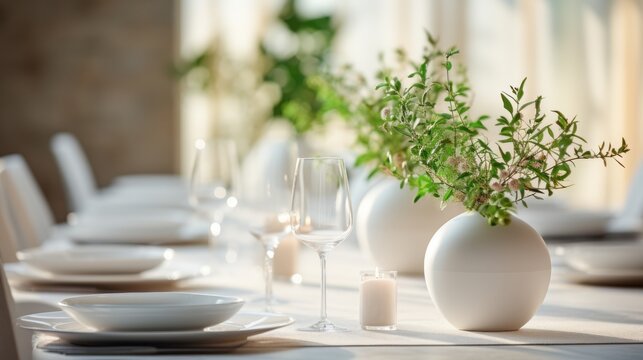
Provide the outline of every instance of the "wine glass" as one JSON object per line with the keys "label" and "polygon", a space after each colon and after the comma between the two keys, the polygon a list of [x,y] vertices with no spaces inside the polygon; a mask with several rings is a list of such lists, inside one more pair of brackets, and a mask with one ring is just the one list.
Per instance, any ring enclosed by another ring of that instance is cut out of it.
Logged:
{"label": "wine glass", "polygon": [[[237,206],[240,177],[239,164],[235,142],[227,139],[217,139],[206,141],[200,139],[195,142],[196,152],[190,180],[190,202],[200,215],[206,218],[209,222],[209,238],[212,244],[222,231],[222,223],[226,213]],[[236,257],[236,252],[233,248],[229,241],[225,257],[227,262],[233,262]]]}
{"label": "wine glass", "polygon": [[342,159],[330,157],[320,158],[299,158],[296,163],[294,183],[291,199],[291,228],[295,237],[318,253],[321,264],[321,319],[313,325],[299,330],[305,331],[328,332],[347,331],[328,320],[326,310],[326,256],[350,234],[353,224],[352,209],[346,170]]}
{"label": "wine glass", "polygon": [[247,200],[252,207],[253,215],[250,220],[250,233],[263,244],[264,254],[265,306],[265,312],[272,312],[275,301],[272,288],[273,278],[273,262],[276,250],[281,240],[290,233],[290,226],[289,201],[291,189],[290,176],[277,169],[274,169],[261,180],[262,188]]}

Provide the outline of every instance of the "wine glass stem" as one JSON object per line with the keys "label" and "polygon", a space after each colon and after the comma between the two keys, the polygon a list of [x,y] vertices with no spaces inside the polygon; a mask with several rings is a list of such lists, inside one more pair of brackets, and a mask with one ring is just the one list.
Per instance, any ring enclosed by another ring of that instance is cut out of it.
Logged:
{"label": "wine glass stem", "polygon": [[322,321],[326,321],[327,317],[326,304],[326,252],[319,252],[319,256],[321,265],[321,312],[320,316]]}
{"label": "wine glass stem", "polygon": [[211,246],[215,244],[217,240],[220,235],[223,221],[223,214],[220,210],[216,210],[210,214],[210,227],[208,232],[209,236],[209,243]]}
{"label": "wine glass stem", "polygon": [[265,299],[266,303],[265,308],[266,312],[272,312],[273,294],[272,286],[273,278],[273,263],[275,251],[276,247],[267,245],[265,249],[264,269],[265,287]]}

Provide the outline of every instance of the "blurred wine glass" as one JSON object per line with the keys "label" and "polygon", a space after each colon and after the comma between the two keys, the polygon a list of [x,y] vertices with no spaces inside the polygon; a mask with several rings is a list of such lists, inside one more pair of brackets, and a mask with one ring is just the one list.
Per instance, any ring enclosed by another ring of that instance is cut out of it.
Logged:
{"label": "blurred wine glass", "polygon": [[346,329],[337,326],[327,319],[326,304],[326,255],[343,241],[351,233],[353,222],[352,209],[346,171],[343,159],[326,157],[324,158],[299,158],[296,165],[294,183],[291,199],[291,223],[292,231],[296,238],[317,252],[321,263],[321,319],[313,325],[299,330],[321,332],[346,331]]}
{"label": "blurred wine glass", "polygon": [[275,301],[272,288],[273,278],[273,262],[276,250],[281,240],[290,233],[290,217],[289,213],[291,185],[291,176],[284,171],[275,170],[262,179],[262,185],[260,191],[256,191],[253,197],[249,200],[249,204],[252,208],[253,215],[250,221],[250,233],[263,245],[264,255],[265,300],[265,308],[266,312],[272,312]]}
{"label": "blurred wine glass", "polygon": [[[223,221],[226,214],[238,205],[238,195],[240,179],[240,171],[236,145],[234,141],[226,139],[217,139],[206,141],[200,139],[195,142],[196,152],[190,180],[190,203],[200,215],[209,221],[209,233],[210,243],[214,245],[214,240],[221,234]],[[232,242],[228,241],[225,257],[227,262],[234,262],[237,256],[235,246]]]}

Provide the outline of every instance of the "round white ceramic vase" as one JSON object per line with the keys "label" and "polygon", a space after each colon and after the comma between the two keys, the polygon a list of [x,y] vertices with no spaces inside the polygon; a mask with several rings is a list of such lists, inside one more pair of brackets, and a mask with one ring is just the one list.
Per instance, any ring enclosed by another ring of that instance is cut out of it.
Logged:
{"label": "round white ceramic vase", "polygon": [[452,219],[442,226],[435,234],[427,247],[424,263],[425,280],[431,297],[435,305],[448,322],[458,329],[474,331],[510,331],[519,329],[530,320],[543,301],[548,289],[551,272],[551,262],[548,250],[541,236],[530,225],[515,216],[507,226],[490,226],[482,216],[474,212],[467,212]]}
{"label": "round white ceramic vase", "polygon": [[446,222],[463,211],[462,207],[456,205],[450,206],[441,211],[439,200],[428,196],[417,203],[413,202],[415,191],[408,188],[400,189],[400,182],[394,179],[383,179],[380,183],[369,190],[360,203],[356,218],[356,234],[361,248],[371,256],[377,266],[383,269],[395,270],[401,273],[413,275],[422,275],[424,267],[424,253],[431,236]]}

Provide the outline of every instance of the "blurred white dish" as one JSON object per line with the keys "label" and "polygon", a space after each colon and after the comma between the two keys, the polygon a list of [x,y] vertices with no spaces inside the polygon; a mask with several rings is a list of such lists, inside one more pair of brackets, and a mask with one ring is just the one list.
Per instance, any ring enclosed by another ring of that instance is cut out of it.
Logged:
{"label": "blurred white dish", "polygon": [[606,212],[586,212],[559,210],[532,210],[527,209],[519,211],[518,216],[533,227],[544,237],[569,237],[600,236],[606,234],[608,224],[611,218],[611,214]]}
{"label": "blurred white dish", "polygon": [[101,210],[92,210],[70,214],[68,218],[69,225],[107,226],[115,224],[122,224],[132,226],[138,224],[138,226],[172,226],[177,227],[190,221],[193,217],[193,212],[176,209],[128,207],[118,209],[114,208]]}
{"label": "blurred white dish", "polygon": [[629,272],[643,271],[643,241],[606,241],[599,243],[579,243],[561,246],[556,249],[556,254],[562,255],[566,263],[571,267],[576,270],[584,272],[608,272],[612,271]]}
{"label": "blurred white dish", "polygon": [[127,274],[140,273],[157,267],[167,260],[171,259],[174,254],[173,250],[159,247],[129,246],[83,246],[85,247],[61,248],[34,248],[18,252],[17,256],[20,261],[34,268],[56,274]]}
{"label": "blurred white dish", "polygon": [[173,292],[135,292],[132,293],[98,294],[73,297],[61,300],[58,304],[64,311],[81,324],[102,331],[170,331],[203,329],[220,323],[227,320],[239,311],[245,302],[241,298],[215,295]]}
{"label": "blurred white dish", "polygon": [[594,270],[587,272],[572,270],[564,274],[564,277],[569,281],[583,284],[596,285],[623,286],[643,286],[643,270]]}
{"label": "blurred white dish", "polygon": [[74,320],[64,312],[60,311],[35,314],[24,316],[18,320],[18,325],[23,328],[52,335],[74,344],[91,345],[122,344],[159,344],[163,345],[178,344],[196,344],[200,343],[217,344],[236,344],[245,342],[249,336],[254,335],[290,325],[294,322],[293,318],[284,315],[261,313],[238,313],[230,319],[218,325],[199,330],[177,331],[129,332],[104,332],[85,327]]}
{"label": "blurred white dish", "polygon": [[136,175],[128,175],[120,176],[115,179],[114,184],[120,185],[139,186],[166,186],[187,187],[186,181],[181,176],[169,174],[140,174]]}
{"label": "blurred white dish", "polygon": [[67,236],[74,241],[80,243],[105,244],[146,244],[155,245],[181,243],[203,242],[207,241],[208,235],[208,224],[202,221],[193,219],[178,226],[173,225],[163,226],[139,226],[135,225],[122,227],[114,226],[70,226]]}
{"label": "blurred white dish", "polygon": [[161,266],[155,269],[138,274],[102,275],[57,274],[37,270],[21,263],[10,263],[3,266],[10,281],[24,284],[43,285],[78,285],[105,288],[139,287],[148,286],[169,286],[181,281],[209,274],[209,267],[196,268],[194,267],[186,268],[179,268],[175,266]]}

